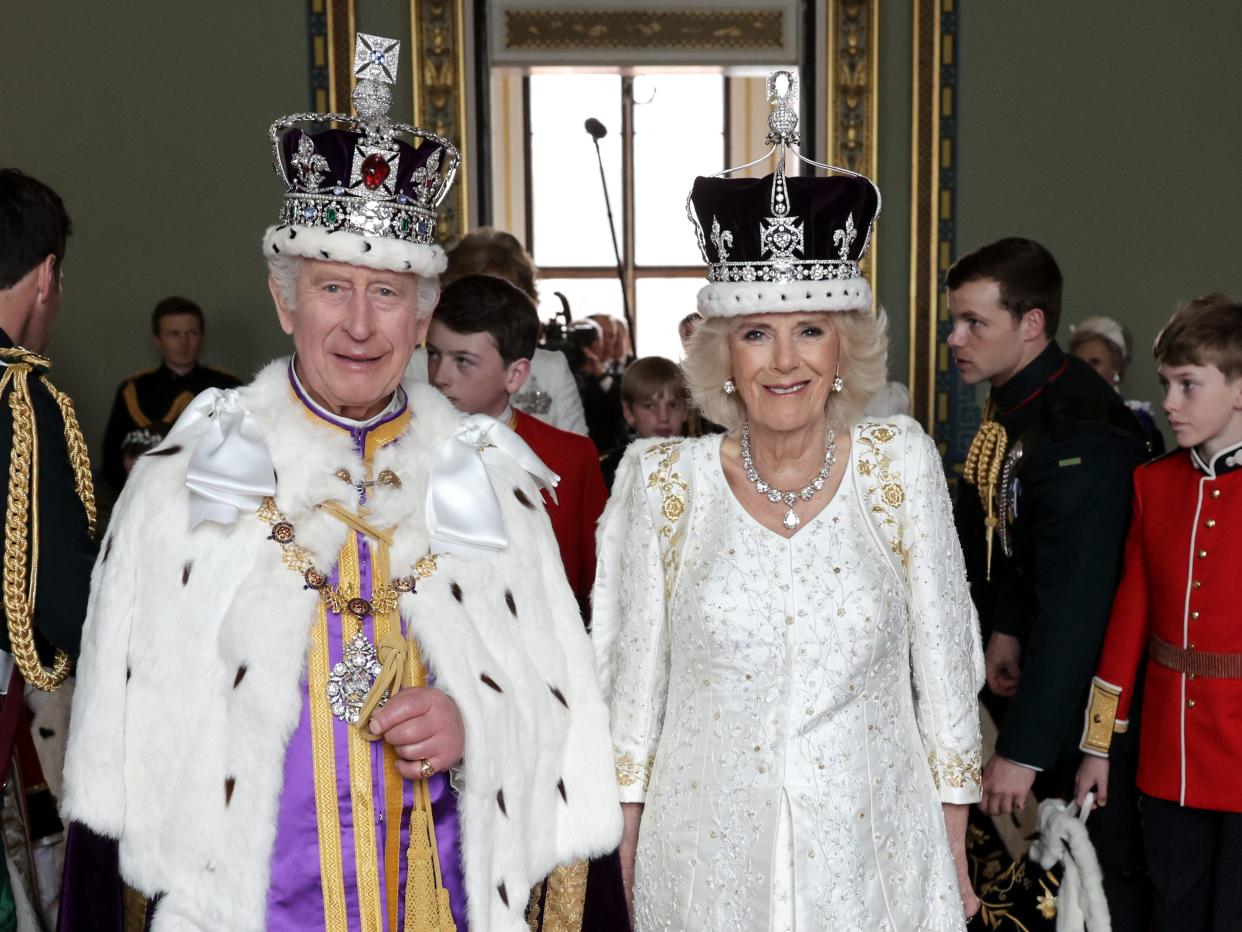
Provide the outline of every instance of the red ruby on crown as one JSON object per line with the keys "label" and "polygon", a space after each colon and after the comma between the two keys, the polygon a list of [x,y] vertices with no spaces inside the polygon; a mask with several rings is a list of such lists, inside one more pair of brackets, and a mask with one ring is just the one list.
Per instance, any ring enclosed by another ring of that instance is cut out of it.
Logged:
{"label": "red ruby on crown", "polygon": [[373,153],[364,160],[360,167],[360,175],[367,190],[374,190],[380,187],[388,177],[391,171],[389,163],[383,156],[377,153]]}

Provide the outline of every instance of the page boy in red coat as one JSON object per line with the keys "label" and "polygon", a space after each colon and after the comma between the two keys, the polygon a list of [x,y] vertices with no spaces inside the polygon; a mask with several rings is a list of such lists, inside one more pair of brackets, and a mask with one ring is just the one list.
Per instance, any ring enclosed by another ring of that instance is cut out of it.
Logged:
{"label": "page boy in red coat", "polygon": [[545,495],[545,503],[560,549],[566,574],[586,617],[595,570],[595,529],[607,499],[597,451],[589,438],[558,429],[512,407],[510,400],[528,379],[540,326],[537,310],[528,296],[506,280],[490,275],[475,274],[461,277],[444,288],[427,337],[428,378],[461,412],[487,414],[506,422],[560,478],[554,503]]}
{"label": "page boy in red coat", "polygon": [[1156,927],[1159,932],[1242,929],[1242,610],[1242,354],[1242,304],[1211,294],[1179,308],[1159,336],[1153,350],[1166,391],[1163,406],[1180,449],[1137,469],[1134,480],[1133,517],[1127,540],[1124,571],[1115,599],[1086,717],[1081,747],[1085,754],[1076,782],[1079,802],[1092,790],[1105,805],[1112,734],[1129,728],[1140,667],[1145,667],[1145,690],[1141,703],[1138,786],[1141,792],[1144,842],[1156,897]]}

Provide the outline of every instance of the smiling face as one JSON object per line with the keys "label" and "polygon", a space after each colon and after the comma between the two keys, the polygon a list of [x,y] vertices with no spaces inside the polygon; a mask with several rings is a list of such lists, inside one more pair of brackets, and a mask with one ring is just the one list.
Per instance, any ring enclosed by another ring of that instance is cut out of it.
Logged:
{"label": "smiling face", "polygon": [[1223,372],[1214,366],[1186,365],[1161,365],[1158,370],[1160,380],[1166,391],[1162,406],[1166,413],[1177,444],[1182,448],[1199,447],[1209,456],[1242,440],[1242,377],[1228,382]]}
{"label": "smiling face", "polygon": [[505,411],[511,395],[519,390],[529,375],[530,361],[523,358],[506,365],[491,334],[485,331],[467,334],[454,331],[441,321],[433,320],[427,338],[428,379],[459,410],[467,414],[480,413],[498,417]]}
{"label": "smiling face", "polygon": [[303,260],[296,284],[296,307],[287,307],[274,280],[269,282],[283,331],[293,337],[297,355],[297,372],[304,387],[318,404],[335,414],[360,421],[382,412],[399,383],[416,345],[425,337],[430,316],[420,318],[418,313],[417,276],[326,261]]}
{"label": "smiling face", "polygon": [[782,314],[750,315],[738,318],[728,335],[731,376],[751,423],[776,431],[801,430],[824,418],[839,360],[839,340],[828,313]]}
{"label": "smiling face", "polygon": [[1019,321],[1001,302],[1000,283],[992,279],[982,279],[968,282],[948,292],[948,305],[953,328],[947,342],[954,355],[961,379],[970,386],[986,380],[995,386],[1002,385],[1018,372],[1046,346],[1050,339],[1044,334],[1044,316],[1041,310],[1029,310]]}

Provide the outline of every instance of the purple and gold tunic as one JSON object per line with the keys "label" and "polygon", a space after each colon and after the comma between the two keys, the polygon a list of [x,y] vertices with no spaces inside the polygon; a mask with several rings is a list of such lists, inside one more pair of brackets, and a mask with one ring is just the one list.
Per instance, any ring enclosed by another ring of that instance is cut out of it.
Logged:
{"label": "purple and gold tunic", "polygon": [[[272,932],[397,932],[466,930],[466,900],[461,861],[457,801],[446,774],[438,773],[426,781],[409,781],[397,774],[395,750],[383,741],[368,741],[358,729],[333,716],[326,691],[330,672],[343,658],[346,644],[360,633],[375,646],[394,631],[406,636],[400,613],[378,609],[360,619],[348,611],[336,612],[322,599],[311,633],[300,720],[287,748],[267,903],[267,928]],[[346,430],[369,468],[376,450],[399,441],[411,423],[405,397],[400,389],[386,410],[366,423],[348,422],[327,413],[307,396],[290,366],[291,386],[308,413],[328,430]],[[389,580],[383,548],[365,532],[343,526],[347,533],[338,561],[330,573],[330,585],[369,601]],[[426,685],[426,676],[415,645],[410,648],[411,685]],[[365,490],[359,490],[359,509],[365,504]]]}

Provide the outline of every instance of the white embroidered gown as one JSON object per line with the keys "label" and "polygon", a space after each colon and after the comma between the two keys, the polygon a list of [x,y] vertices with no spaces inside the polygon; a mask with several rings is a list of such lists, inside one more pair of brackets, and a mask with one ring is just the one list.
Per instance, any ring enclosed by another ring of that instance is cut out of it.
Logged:
{"label": "white embroidered gown", "polygon": [[[719,460],[720,437],[665,443],[630,453],[605,518],[595,637],[612,706],[612,728],[624,801],[644,801],[636,868],[636,929],[945,932],[965,926],[940,804],[979,798],[979,739],[976,694],[982,680],[982,656],[940,462],[931,443],[912,420],[901,418],[856,429],[847,476],[833,500],[789,540],[769,531],[747,514],[727,485]],[[902,578],[902,553],[916,618],[911,619]]]}

